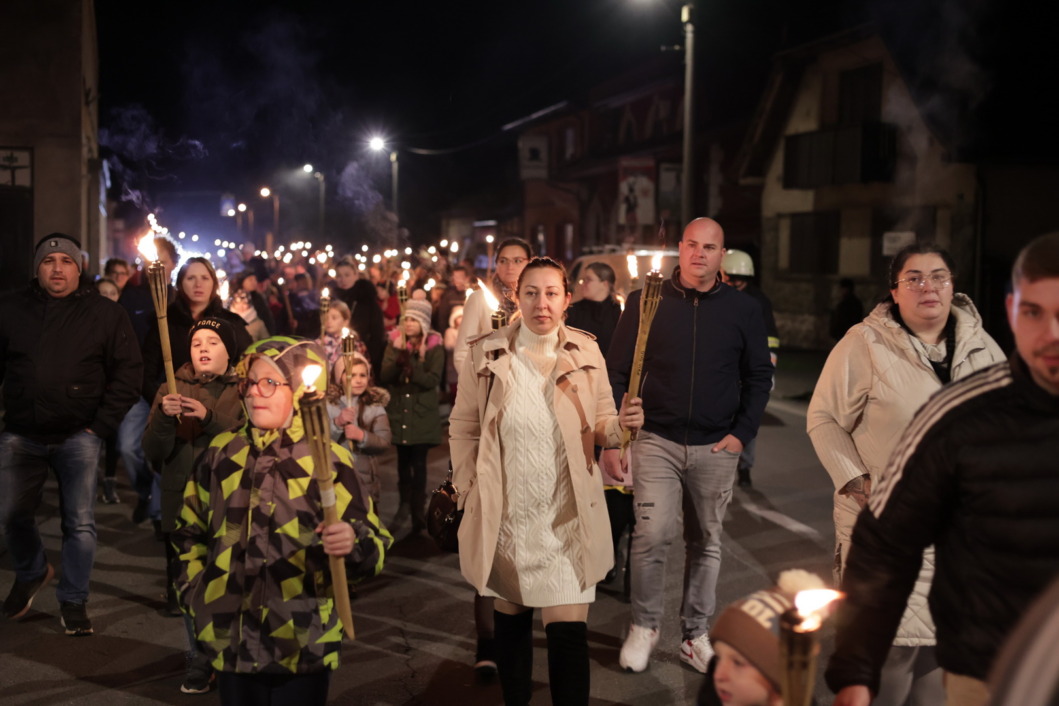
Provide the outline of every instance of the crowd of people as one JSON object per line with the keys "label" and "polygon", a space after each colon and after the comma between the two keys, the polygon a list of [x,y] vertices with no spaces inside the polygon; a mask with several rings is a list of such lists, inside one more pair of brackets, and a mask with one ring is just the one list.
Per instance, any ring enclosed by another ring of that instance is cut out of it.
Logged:
{"label": "crowd of people", "polygon": [[[475,592],[476,673],[483,681],[498,676],[506,705],[529,704],[532,689],[534,609],[541,609],[552,703],[587,705],[591,694],[587,625],[597,586],[624,574],[632,611],[617,662],[628,672],[644,671],[661,641],[667,549],[682,523],[685,556],[677,655],[704,678],[699,703],[781,706],[778,623],[799,589],[824,585],[799,571],[715,614],[724,518],[736,485],[750,485],[753,445],[774,381],[779,334],[747,253],[726,250],[721,224],[701,217],[688,225],[679,243],[679,265],[662,285],[646,346],[637,351],[642,289],[618,302],[613,269],[593,263],[571,284],[564,268],[517,237],[499,243],[482,287],[471,262],[389,269],[342,258],[325,279],[310,265],[251,258],[229,282],[227,299],[209,258],[185,258],[164,236],[154,239],[169,287],[165,316],[157,316],[146,277],[121,259],[109,259],[98,282],[86,277],[79,242],[59,233],[37,243],[32,283],[0,301],[0,373],[6,413],[0,443],[0,516],[17,577],[3,604],[7,619],[24,618],[38,592],[54,578],[34,517],[49,468],[58,480],[62,535],[57,594],[66,635],[92,635],[88,605],[95,541],[94,501],[115,504],[119,456],[135,495],[132,522],[152,521],[171,614],[185,619],[187,670],[180,690],[191,695],[218,689],[223,703],[325,703],[344,629],[334,598],[380,572],[394,537],[426,529],[427,453],[448,435],[453,482],[460,494],[459,558],[462,574]],[[1017,349],[1008,357],[985,331],[971,298],[957,292],[955,264],[944,248],[918,242],[893,257],[885,300],[841,336],[821,374],[807,413],[807,433],[834,486],[835,555],[833,585],[847,592],[826,677],[840,704],[987,704],[986,679],[1001,645],[1033,601],[1059,574],[1054,472],[1059,452],[1059,233],[1030,242],[1015,264],[1007,310]],[[326,399],[330,485],[316,481],[303,408],[318,393]],[[397,481],[397,506],[380,508],[385,476]],[[333,585],[334,561],[343,563],[349,585]],[[323,522],[323,503],[336,504],[340,522]],[[634,366],[642,363],[643,384],[630,390]],[[390,447],[397,459],[392,469],[379,462]]]}

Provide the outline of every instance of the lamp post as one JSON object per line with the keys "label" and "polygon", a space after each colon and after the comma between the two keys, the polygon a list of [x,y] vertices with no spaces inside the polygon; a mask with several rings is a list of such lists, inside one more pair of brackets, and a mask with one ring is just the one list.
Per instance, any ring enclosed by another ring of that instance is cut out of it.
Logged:
{"label": "lamp post", "polygon": [[[272,237],[278,240],[279,234],[279,222],[280,202],[278,193],[273,192],[269,187],[265,186],[260,189],[260,194],[262,198],[271,198],[273,205],[273,224]],[[266,250],[272,251],[272,243],[266,242]]]}
{"label": "lamp post", "polygon": [[[397,222],[400,223],[398,202],[399,190],[398,186],[399,182],[399,170],[398,153],[396,148],[389,151],[389,157],[391,164],[391,205],[393,213],[397,218]],[[386,141],[380,137],[372,137],[369,141],[369,148],[376,152],[387,150]]]}
{"label": "lamp post", "polygon": [[693,2],[689,0],[682,6],[681,19],[684,27],[685,39],[684,52],[685,70],[683,134],[682,188],[682,228],[690,222],[692,217],[693,182],[692,177],[694,116],[694,33]]}
{"label": "lamp post", "polygon": [[325,224],[325,175],[321,172],[315,171],[312,164],[304,164],[303,171],[317,180],[319,188],[319,203],[318,210],[319,233],[320,243],[325,240],[324,230]]}

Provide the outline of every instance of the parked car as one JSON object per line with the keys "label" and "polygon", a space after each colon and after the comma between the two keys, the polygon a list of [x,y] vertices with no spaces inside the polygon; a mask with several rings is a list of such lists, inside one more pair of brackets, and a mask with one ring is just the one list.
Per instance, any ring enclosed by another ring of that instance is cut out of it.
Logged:
{"label": "parked car", "polygon": [[[568,271],[569,280],[574,291],[573,302],[582,298],[578,282],[586,264],[597,262],[603,262],[615,270],[616,280],[615,292],[623,302],[632,289],[642,288],[644,275],[653,268],[652,262],[657,261],[658,268],[665,278],[669,278],[678,262],[678,251],[674,249],[665,249],[640,247],[624,251],[605,252],[585,254],[575,259]],[[635,255],[638,278],[634,288],[632,285],[629,268],[629,255]]]}

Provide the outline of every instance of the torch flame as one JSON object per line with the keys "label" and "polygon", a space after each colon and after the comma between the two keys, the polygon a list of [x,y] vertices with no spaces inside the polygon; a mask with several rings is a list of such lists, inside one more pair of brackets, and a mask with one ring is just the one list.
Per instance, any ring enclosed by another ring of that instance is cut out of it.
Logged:
{"label": "torch flame", "polygon": [[812,589],[798,592],[795,597],[795,605],[798,613],[802,617],[802,621],[798,627],[798,631],[805,632],[818,630],[828,613],[828,609],[831,604],[844,596],[842,592],[830,589]]}
{"label": "torch flame", "polygon": [[342,331],[342,337],[346,339],[349,335],[349,328],[343,326]]}
{"label": "torch flame", "polygon": [[499,308],[499,301],[481,279],[478,279],[479,289],[483,294],[486,300],[486,302],[490,310],[495,310]]}
{"label": "torch flame", "polygon": [[322,366],[314,364],[311,364],[304,367],[301,374],[302,380],[308,391],[314,391],[315,389],[314,384],[322,370]]}
{"label": "torch flame", "polygon": [[158,256],[157,249],[154,243],[154,233],[153,230],[142,237],[138,243],[138,250],[147,262],[153,262],[158,260]]}
{"label": "torch flame", "polygon": [[322,291],[322,297],[327,298],[329,297],[329,290],[326,286]]}
{"label": "torch flame", "polygon": [[630,279],[634,280],[638,278],[638,263],[636,255],[631,253],[627,255],[627,266]]}
{"label": "torch flame", "polygon": [[662,253],[656,253],[651,259],[651,267],[652,271],[660,271],[662,264]]}

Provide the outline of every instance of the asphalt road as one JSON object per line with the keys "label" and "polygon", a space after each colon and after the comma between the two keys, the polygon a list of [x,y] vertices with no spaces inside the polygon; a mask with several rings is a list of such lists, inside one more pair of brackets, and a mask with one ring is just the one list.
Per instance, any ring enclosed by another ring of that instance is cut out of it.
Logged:
{"label": "asphalt road", "polygon": [[[163,551],[147,527],[131,524],[132,491],[121,486],[122,506],[97,505],[98,547],[89,608],[96,634],[89,638],[66,638],[59,623],[53,584],[39,594],[29,615],[19,622],[0,620],[0,700],[5,704],[162,704],[217,703],[217,695],[191,696],[178,692],[184,671],[182,620],[163,616]],[[430,704],[471,706],[503,703],[498,685],[476,685],[471,667],[475,648],[471,591],[460,576],[457,556],[440,553],[426,536],[399,536],[380,577],[361,587],[353,608],[358,639],[346,644],[331,686],[331,703],[366,705]],[[832,537],[830,484],[804,432],[804,393],[811,389],[821,360],[817,355],[782,355],[777,384],[759,439],[753,489],[737,489],[725,525],[724,551],[718,594],[719,606],[770,584],[780,569],[804,567],[829,580]],[[678,538],[670,549],[666,587],[666,616],[660,644],[647,672],[625,675],[616,664],[630,611],[620,592],[620,580],[599,589],[589,620],[593,704],[692,704],[702,677],[679,661],[679,611],[683,561],[682,544]],[[42,534],[52,562],[57,564],[60,535],[55,488],[49,484],[40,513]],[[535,632],[535,703],[548,703],[545,637],[538,620]],[[430,484],[440,483],[447,466],[447,446],[440,446],[430,455]],[[388,519],[396,507],[396,484],[392,479],[384,487],[381,516]],[[9,557],[0,557],[0,589],[5,595],[13,579]],[[821,683],[817,686],[818,703],[824,706],[832,701]],[[830,640],[825,626],[822,653],[830,654]]]}

